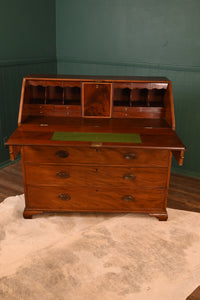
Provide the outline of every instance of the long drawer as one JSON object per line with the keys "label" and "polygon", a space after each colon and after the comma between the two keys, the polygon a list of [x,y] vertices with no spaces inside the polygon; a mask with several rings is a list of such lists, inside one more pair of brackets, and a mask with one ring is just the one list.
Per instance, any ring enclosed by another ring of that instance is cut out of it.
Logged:
{"label": "long drawer", "polygon": [[77,164],[98,164],[113,165],[136,166],[154,166],[167,167],[169,159],[169,151],[167,150],[135,149],[127,147],[128,148],[106,148],[102,147],[98,148],[88,147],[73,147],[43,146],[23,146],[24,160],[26,162],[44,163]]}
{"label": "long drawer", "polygon": [[79,187],[75,188],[58,187],[41,187],[27,186],[27,209],[34,209],[50,210],[58,211],[62,210],[69,211],[99,211],[114,212],[121,211],[119,212],[144,211],[148,211],[163,209],[165,193],[165,190],[161,189],[133,190],[128,188],[120,189],[119,188],[113,189],[108,189],[100,188],[96,189],[92,188],[84,188]]}
{"label": "long drawer", "polygon": [[99,186],[104,185],[115,186],[122,185],[124,186],[145,188],[150,187],[165,187],[167,183],[167,174],[168,176],[167,168],[146,168],[118,167],[96,166],[88,166],[56,165],[35,165],[29,164],[25,165],[26,183],[32,185],[41,185],[56,186],[60,185],[69,186]]}

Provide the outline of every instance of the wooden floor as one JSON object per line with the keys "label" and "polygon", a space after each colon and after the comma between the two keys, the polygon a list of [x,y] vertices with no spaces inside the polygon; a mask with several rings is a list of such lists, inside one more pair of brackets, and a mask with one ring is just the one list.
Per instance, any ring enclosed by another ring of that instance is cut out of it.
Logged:
{"label": "wooden floor", "polygon": [[[170,185],[168,199],[168,207],[183,210],[198,212],[200,213],[200,179],[196,179],[176,174],[171,174]],[[0,202],[2,202],[5,198],[19,194],[23,194],[23,184],[22,175],[21,162],[19,161],[5,168],[0,170]],[[200,285],[195,291],[191,291],[191,295],[187,296],[187,300],[200,300]]]}
{"label": "wooden floor", "polygon": [[21,194],[24,192],[23,189],[23,183],[22,174],[21,161],[19,161],[9,166],[2,169],[0,169],[0,202],[2,202],[6,197]]}

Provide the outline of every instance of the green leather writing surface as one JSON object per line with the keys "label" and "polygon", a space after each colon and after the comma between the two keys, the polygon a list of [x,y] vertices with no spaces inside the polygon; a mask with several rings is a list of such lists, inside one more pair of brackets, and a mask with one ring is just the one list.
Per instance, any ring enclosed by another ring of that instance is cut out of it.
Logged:
{"label": "green leather writing surface", "polygon": [[141,139],[139,134],[135,134],[123,133],[125,134],[119,133],[104,133],[84,132],[54,132],[51,139],[53,140],[62,141],[73,141],[102,142],[109,142],[130,143],[142,143]]}

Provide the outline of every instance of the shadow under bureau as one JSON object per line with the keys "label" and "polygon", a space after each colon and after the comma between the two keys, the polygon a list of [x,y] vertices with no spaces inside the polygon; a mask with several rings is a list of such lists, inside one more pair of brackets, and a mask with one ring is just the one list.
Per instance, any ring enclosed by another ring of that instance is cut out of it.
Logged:
{"label": "shadow under bureau", "polygon": [[30,218],[35,214],[41,214],[45,212],[130,212],[147,213],[152,216],[156,216],[160,220],[167,220],[167,213],[166,209],[172,153],[180,166],[183,162],[185,147],[175,132],[175,127],[172,88],[171,83],[167,78],[144,77],[74,76],[61,76],[31,75],[23,79],[19,114],[18,127],[6,143],[9,147],[11,160],[15,159],[20,150],[22,159],[25,199],[24,218]]}

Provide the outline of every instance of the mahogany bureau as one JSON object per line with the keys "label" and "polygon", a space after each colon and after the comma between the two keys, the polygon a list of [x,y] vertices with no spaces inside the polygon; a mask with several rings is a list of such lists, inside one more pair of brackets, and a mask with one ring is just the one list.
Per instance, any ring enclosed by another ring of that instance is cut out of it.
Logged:
{"label": "mahogany bureau", "polygon": [[41,214],[45,212],[130,212],[147,213],[152,216],[156,216],[160,220],[167,220],[167,213],[166,209],[172,153],[178,162],[182,166],[185,147],[175,132],[175,127],[172,88],[171,82],[166,78],[162,78],[91,76],[64,76],[30,75],[23,79],[18,123],[18,127],[6,143],[9,147],[11,160],[15,159],[19,151],[21,151],[24,184],[25,200],[24,218],[30,218],[35,214]]}

